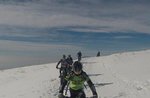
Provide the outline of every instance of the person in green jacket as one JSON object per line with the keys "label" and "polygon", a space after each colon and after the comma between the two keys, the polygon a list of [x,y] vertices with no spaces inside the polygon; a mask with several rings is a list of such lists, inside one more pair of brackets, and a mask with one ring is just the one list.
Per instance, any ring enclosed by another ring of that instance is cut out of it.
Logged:
{"label": "person in green jacket", "polygon": [[69,82],[70,98],[86,98],[86,97],[85,93],[83,89],[84,89],[84,82],[86,81],[88,84],[93,94],[93,98],[98,98],[98,96],[94,85],[89,77],[82,69],[83,67],[81,62],[77,61],[76,62],[75,61],[73,65],[72,72],[70,74],[65,77],[65,80],[61,86],[59,90],[59,93],[58,98],[65,98],[63,95],[63,91],[65,87],[67,84],[67,82]]}

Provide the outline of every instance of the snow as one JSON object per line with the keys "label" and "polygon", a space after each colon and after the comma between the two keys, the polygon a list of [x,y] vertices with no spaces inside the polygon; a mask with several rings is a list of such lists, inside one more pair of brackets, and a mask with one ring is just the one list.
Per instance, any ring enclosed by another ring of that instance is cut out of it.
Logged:
{"label": "snow", "polygon": [[[150,50],[142,50],[144,51],[139,51],[122,53],[114,54],[109,56],[84,58],[82,62],[84,66],[84,70],[89,74],[96,87],[98,94],[102,98],[150,98],[150,59],[149,61],[150,55]],[[0,73],[0,98],[57,98],[58,91],[59,85],[59,70],[56,69],[56,63],[50,63],[52,64],[47,64],[39,65],[24,67],[5,70],[1,70]],[[91,96],[92,95],[90,90],[87,86],[87,89],[85,89],[87,96]]]}

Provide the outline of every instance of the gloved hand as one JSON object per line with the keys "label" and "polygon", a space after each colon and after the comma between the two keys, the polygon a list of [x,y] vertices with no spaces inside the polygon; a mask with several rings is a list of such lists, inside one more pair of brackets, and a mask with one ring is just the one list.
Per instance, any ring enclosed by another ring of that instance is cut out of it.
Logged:
{"label": "gloved hand", "polygon": [[97,95],[93,95],[93,98],[98,98],[98,96]]}
{"label": "gloved hand", "polygon": [[63,94],[61,93],[59,93],[58,96],[58,98],[64,98]]}

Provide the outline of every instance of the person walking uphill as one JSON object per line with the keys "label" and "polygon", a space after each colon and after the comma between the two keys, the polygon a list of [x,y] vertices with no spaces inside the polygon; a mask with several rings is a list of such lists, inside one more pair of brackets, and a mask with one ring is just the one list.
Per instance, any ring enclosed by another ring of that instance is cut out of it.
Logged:
{"label": "person walking uphill", "polygon": [[67,59],[66,59],[68,64],[71,66],[73,64],[73,60],[71,56],[72,55],[68,55]]}
{"label": "person walking uphill", "polygon": [[79,61],[81,61],[82,54],[80,50],[77,54],[78,60]]}
{"label": "person walking uphill", "polygon": [[93,98],[98,98],[98,96],[94,85],[89,77],[82,69],[83,66],[82,65],[79,61],[75,61],[77,62],[74,62],[73,66],[73,70],[70,74],[65,77],[65,80],[61,86],[59,92],[58,98],[65,98],[63,94],[63,91],[67,83],[68,82],[69,82],[70,98],[86,98],[86,97],[85,93],[83,89],[84,89],[84,82],[86,81],[88,84],[93,94]]}
{"label": "person walking uphill", "polygon": [[[61,70],[59,70],[60,74],[60,77],[65,77],[67,74],[69,65],[68,64],[66,60],[66,56],[64,54],[62,59],[59,59],[61,60],[57,63],[56,68]],[[60,63],[61,65],[61,67],[57,67],[59,66]]]}
{"label": "person walking uphill", "polygon": [[100,51],[98,51],[97,56],[98,58],[100,55]]}

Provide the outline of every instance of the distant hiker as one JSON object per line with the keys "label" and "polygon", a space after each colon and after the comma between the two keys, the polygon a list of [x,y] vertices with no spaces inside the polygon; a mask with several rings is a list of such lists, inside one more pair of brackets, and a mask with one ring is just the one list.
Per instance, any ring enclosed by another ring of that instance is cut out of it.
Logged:
{"label": "distant hiker", "polygon": [[85,93],[83,89],[84,89],[84,82],[86,81],[88,84],[93,94],[93,98],[98,98],[98,96],[94,85],[89,77],[82,69],[83,66],[82,65],[79,61],[75,61],[77,62],[74,62],[73,67],[73,69],[71,73],[65,77],[65,81],[63,83],[60,88],[58,98],[65,98],[63,94],[64,89],[67,84],[67,82],[69,83],[70,97],[71,98],[86,98],[86,97]]}
{"label": "distant hiker", "polygon": [[98,58],[100,55],[100,51],[98,51],[97,56]]}
{"label": "distant hiker", "polygon": [[81,61],[82,54],[80,50],[77,54],[78,60],[79,61]]}
{"label": "distant hiker", "polygon": [[73,62],[73,60],[71,56],[72,55],[68,55],[67,59],[66,59],[68,64],[71,66]]}
{"label": "distant hiker", "polygon": [[[68,71],[68,64],[66,58],[66,56],[64,54],[62,59],[59,59],[61,60],[57,63],[56,68],[59,69],[60,69],[60,78],[62,76],[66,76]],[[58,68],[59,64],[61,64],[60,68],[59,66]]]}

